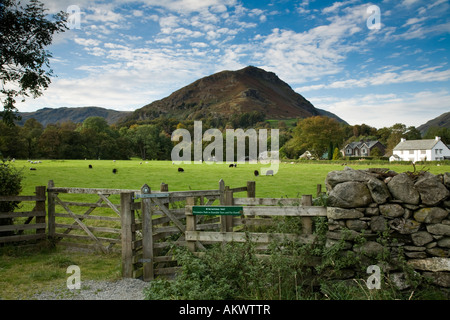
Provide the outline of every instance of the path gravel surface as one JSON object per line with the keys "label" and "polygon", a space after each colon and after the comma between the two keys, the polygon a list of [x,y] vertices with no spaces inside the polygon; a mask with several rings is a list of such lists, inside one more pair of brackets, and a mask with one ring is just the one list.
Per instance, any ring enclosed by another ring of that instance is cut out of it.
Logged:
{"label": "path gravel surface", "polygon": [[149,285],[148,283],[138,279],[122,279],[117,281],[97,281],[91,280],[81,281],[81,289],[68,289],[67,287],[59,288],[49,291],[41,292],[34,295],[31,299],[44,300],[144,300],[144,295],[143,290]]}

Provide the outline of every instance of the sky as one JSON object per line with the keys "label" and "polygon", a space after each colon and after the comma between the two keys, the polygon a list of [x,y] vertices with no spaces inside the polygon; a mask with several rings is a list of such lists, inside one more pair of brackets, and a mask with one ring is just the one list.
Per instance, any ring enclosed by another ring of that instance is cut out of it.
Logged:
{"label": "sky", "polygon": [[17,104],[22,113],[44,108],[95,106],[124,111],[131,111],[165,97],[200,78],[225,70],[236,70],[252,65],[274,73],[315,106],[334,113],[352,125],[364,123],[377,128],[388,127],[398,123],[416,127],[450,110],[450,68],[448,59],[450,47],[450,0],[387,0],[370,2],[355,0],[334,1],[306,0],[291,1],[281,0],[137,0],[105,1],[95,0],[42,0],[51,13],[65,11],[70,13],[69,30],[55,36],[52,45],[47,48],[53,55],[50,62],[55,76],[50,86],[41,97]]}

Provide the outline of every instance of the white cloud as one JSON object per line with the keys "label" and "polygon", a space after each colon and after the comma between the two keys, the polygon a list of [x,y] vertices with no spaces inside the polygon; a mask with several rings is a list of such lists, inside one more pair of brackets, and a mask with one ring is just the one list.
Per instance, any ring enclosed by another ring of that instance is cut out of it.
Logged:
{"label": "white cloud", "polygon": [[116,23],[121,21],[125,19],[122,15],[117,13],[113,11],[113,9],[112,5],[103,6],[96,4],[94,5],[93,5],[89,8],[89,12],[93,12],[92,13],[86,14],[85,20],[88,22],[103,22],[101,23],[111,22]]}
{"label": "white cloud", "polygon": [[419,0],[403,0],[401,4],[403,6],[409,7],[421,1]]}
{"label": "white cloud", "polygon": [[[209,9],[214,12],[219,13],[224,12],[227,6],[233,6],[236,4],[236,0],[200,0],[202,1],[194,0],[163,0],[165,1],[157,0],[142,0],[141,2],[150,7],[163,8],[175,12],[185,14],[190,14],[194,12],[201,12]],[[136,0],[131,0],[125,1],[122,2],[133,2]]]}
{"label": "white cloud", "polygon": [[437,66],[433,67],[429,67],[418,70],[409,69],[397,72],[392,69],[386,70],[383,72],[374,73],[364,78],[356,79],[351,79],[335,81],[329,84],[313,85],[305,86],[297,88],[297,92],[304,92],[322,89],[351,88],[360,88],[372,86],[395,84],[402,84],[414,82],[422,83],[446,81],[450,80],[450,69],[442,70],[442,66]]}
{"label": "white cloud", "polygon": [[421,22],[427,20],[427,17],[422,17],[420,18],[415,17],[408,19],[406,23],[402,26],[405,27],[411,25],[413,25]]}
{"label": "white cloud", "polygon": [[333,13],[333,14],[337,12],[341,7],[344,7],[350,4],[352,4],[356,2],[358,0],[347,0],[349,1],[338,2],[334,2],[332,6],[327,7],[322,10],[322,13],[326,14]]}
{"label": "white cloud", "polygon": [[80,45],[85,46],[91,47],[100,45],[101,42],[99,40],[93,39],[76,38],[74,39],[75,43],[76,43]]}
{"label": "white cloud", "polygon": [[[365,41],[356,42],[348,40],[354,35],[362,31],[360,26],[364,16],[366,5],[352,7],[351,10],[343,10],[344,15],[329,17],[329,23],[315,27],[303,32],[296,32],[292,30],[281,30],[277,28],[272,30],[272,33],[265,37],[261,45],[255,49],[256,52],[255,57],[260,63],[264,67],[272,70],[289,82],[302,83],[325,76],[336,74],[343,71],[343,67],[341,63],[347,58],[348,53],[360,50],[364,50],[364,45]],[[335,9],[351,2],[340,3],[332,8],[336,8]],[[331,8],[327,11],[331,12]]]}
{"label": "white cloud", "polygon": [[423,91],[415,93],[407,93],[401,94],[395,93],[379,94],[357,95],[350,98],[345,98],[327,97],[327,96],[308,98],[316,107],[325,109],[336,114],[350,124],[359,124],[364,123],[378,128],[385,127],[389,127],[397,123],[402,123],[408,126],[418,126],[450,110],[450,92],[444,90],[440,91]]}

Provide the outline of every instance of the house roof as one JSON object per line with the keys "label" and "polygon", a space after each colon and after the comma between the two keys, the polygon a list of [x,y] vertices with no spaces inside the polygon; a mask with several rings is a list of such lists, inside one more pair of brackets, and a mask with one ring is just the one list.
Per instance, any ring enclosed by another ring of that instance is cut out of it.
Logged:
{"label": "house roof", "polygon": [[352,142],[346,145],[345,148],[350,147],[351,149],[360,148],[365,144],[369,149],[370,149],[380,141],[377,140],[375,141],[364,141]]}
{"label": "house roof", "polygon": [[425,139],[421,140],[408,140],[402,141],[394,147],[394,150],[430,150],[441,140],[431,139]]}

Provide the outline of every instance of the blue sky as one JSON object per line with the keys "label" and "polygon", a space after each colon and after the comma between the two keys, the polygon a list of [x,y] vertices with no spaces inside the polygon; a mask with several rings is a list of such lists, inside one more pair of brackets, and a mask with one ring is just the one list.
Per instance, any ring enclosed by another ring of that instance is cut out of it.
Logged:
{"label": "blue sky", "polygon": [[[68,107],[97,106],[119,110],[134,110],[156,100],[162,99],[174,91],[202,77],[224,70],[235,70],[251,65],[273,72],[317,107],[333,112],[351,124],[366,124],[379,128],[401,122],[409,126],[418,126],[450,109],[450,68],[448,59],[450,46],[450,0],[389,0],[368,2],[355,0],[334,1],[302,0],[297,1],[195,0],[124,0],[120,1],[56,0],[43,0],[49,12],[66,11],[72,4],[79,8],[79,15],[72,11],[80,26],[73,24],[71,29],[55,37],[54,42],[48,49],[53,53],[51,66],[56,76],[42,97],[19,104],[19,111],[32,111],[45,107]],[[367,9],[374,4],[379,8],[379,28],[373,28],[375,12]]]}

